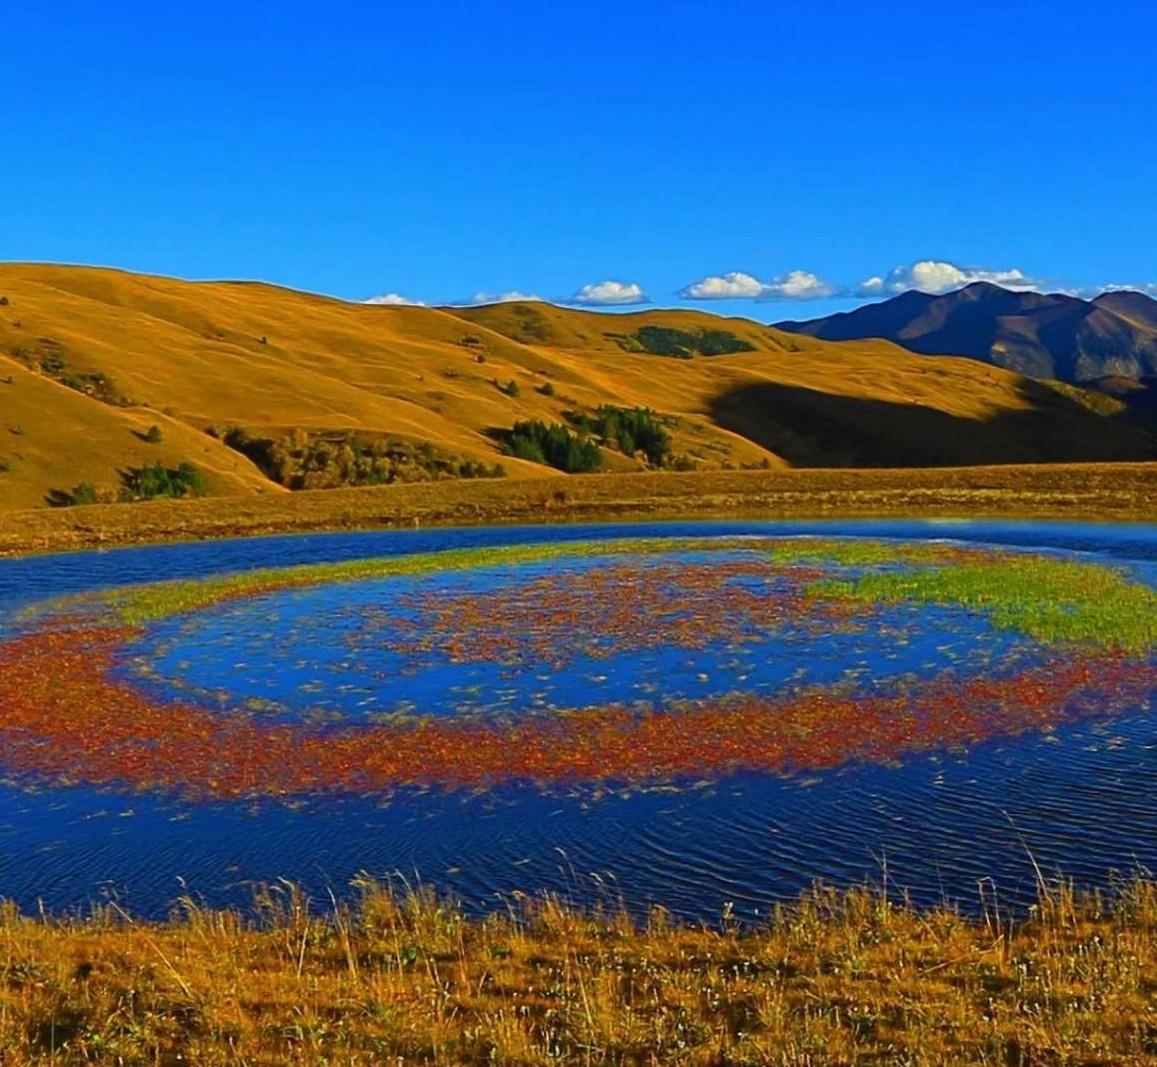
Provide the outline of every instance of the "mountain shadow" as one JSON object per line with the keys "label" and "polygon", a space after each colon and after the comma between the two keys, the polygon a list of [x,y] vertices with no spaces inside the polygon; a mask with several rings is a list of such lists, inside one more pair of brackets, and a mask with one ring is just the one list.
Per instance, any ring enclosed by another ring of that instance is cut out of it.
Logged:
{"label": "mountain shadow", "polygon": [[1020,385],[1021,398],[1031,405],[1029,409],[1003,412],[985,420],[957,416],[921,405],[829,394],[816,390],[770,382],[739,386],[721,395],[712,403],[711,414],[716,423],[770,450],[795,467],[921,467],[1073,462],[1150,461],[1157,459],[1157,441],[1137,427],[1096,414],[1047,385],[1027,379]]}

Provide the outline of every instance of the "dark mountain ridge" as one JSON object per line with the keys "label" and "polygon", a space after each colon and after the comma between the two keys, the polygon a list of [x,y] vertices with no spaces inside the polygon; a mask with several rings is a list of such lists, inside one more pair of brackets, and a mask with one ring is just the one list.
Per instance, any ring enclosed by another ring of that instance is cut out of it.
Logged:
{"label": "dark mountain ridge", "polygon": [[887,339],[920,354],[967,356],[1033,377],[1088,384],[1104,378],[1143,379],[1157,377],[1157,300],[1135,291],[1109,291],[1090,301],[1059,293],[1014,292],[986,282],[977,282],[955,291],[937,296],[912,290],[889,300],[825,318],[777,323],[777,329],[831,341]]}

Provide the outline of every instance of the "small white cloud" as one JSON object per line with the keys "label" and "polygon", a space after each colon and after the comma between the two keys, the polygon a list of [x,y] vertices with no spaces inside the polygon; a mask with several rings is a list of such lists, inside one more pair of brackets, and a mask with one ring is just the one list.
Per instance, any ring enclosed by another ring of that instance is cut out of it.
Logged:
{"label": "small white cloud", "polygon": [[568,302],[576,305],[595,306],[633,305],[648,303],[650,299],[637,283],[606,280],[601,282],[588,284],[579,289]]}
{"label": "small white cloud", "polygon": [[840,290],[824,281],[812,272],[801,270],[795,270],[765,283],[747,272],[733,271],[722,275],[708,276],[686,286],[677,293],[684,300],[747,299],[765,301],[794,300],[802,301],[840,296]]}
{"label": "small white cloud", "polygon": [[362,303],[369,305],[414,306],[426,306],[425,302],[412,300],[396,292],[388,292],[365,299]]}
{"label": "small white cloud", "polygon": [[796,270],[765,285],[758,299],[766,301],[787,300],[802,301],[831,298],[841,294],[837,288],[825,282],[812,272]]}
{"label": "small white cloud", "polygon": [[519,291],[511,291],[500,293],[480,292],[475,293],[470,297],[457,303],[468,306],[513,302],[544,301],[541,296],[534,294],[526,294]]}
{"label": "small white cloud", "polygon": [[1042,282],[1015,268],[995,269],[980,267],[962,267],[947,261],[923,260],[907,266],[896,267],[885,276],[874,276],[861,283],[855,290],[856,296],[869,298],[902,293],[911,290],[937,295],[959,289],[976,282],[987,282],[1015,291],[1038,291],[1045,287]]}
{"label": "small white cloud", "polygon": [[751,275],[740,271],[733,271],[723,275],[705,277],[684,287],[678,294],[681,298],[691,300],[736,299],[754,299],[761,295],[764,287],[760,281]]}
{"label": "small white cloud", "polygon": [[1157,281],[1143,284],[1124,284],[1112,283],[1101,286],[1078,290],[1075,294],[1087,298],[1091,298],[1104,293],[1123,291],[1141,293],[1157,300]]}

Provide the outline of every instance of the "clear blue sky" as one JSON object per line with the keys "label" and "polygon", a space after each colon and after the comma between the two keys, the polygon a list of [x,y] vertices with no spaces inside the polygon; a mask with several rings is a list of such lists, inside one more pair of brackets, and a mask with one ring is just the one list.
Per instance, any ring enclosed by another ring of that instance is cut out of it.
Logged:
{"label": "clear blue sky", "polygon": [[[939,3],[743,0],[564,4],[286,0],[0,1],[4,59],[0,117],[0,258],[93,263],[193,278],[253,278],[354,299],[390,292],[433,304],[514,291],[560,299],[608,279],[639,287],[657,304],[682,304],[679,291],[705,278],[743,272],[730,286],[772,297],[790,271],[807,271],[838,291],[924,259],[995,272],[1018,270],[1034,282],[1074,288],[1157,282],[1157,6],[1151,0]],[[844,299],[688,302],[770,321],[852,306]],[[819,285],[798,276],[794,293]]]}

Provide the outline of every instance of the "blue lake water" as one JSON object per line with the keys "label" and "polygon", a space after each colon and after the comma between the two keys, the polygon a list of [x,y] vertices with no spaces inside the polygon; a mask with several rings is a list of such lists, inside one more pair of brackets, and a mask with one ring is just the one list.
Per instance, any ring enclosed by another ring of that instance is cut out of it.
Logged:
{"label": "blue lake water", "polygon": [[[610,651],[611,640],[592,640],[593,650],[576,649],[564,634],[552,651],[563,663],[549,666],[532,657],[502,663],[491,658],[456,661],[442,649],[418,656],[390,647],[390,622],[420,636],[430,632],[431,620],[419,610],[396,606],[414,596],[517,594],[530,580],[545,576],[566,577],[580,596],[585,576],[630,563],[643,583],[673,562],[725,562],[743,560],[747,554],[738,551],[573,559],[426,576],[382,579],[273,593],[229,603],[191,617],[166,620],[129,649],[148,668],[148,688],[166,697],[196,697],[208,707],[258,700],[294,717],[340,714],[344,721],[397,710],[444,717],[482,711],[498,714],[666,700],[701,700],[739,692],[769,695],[800,687],[846,683],[863,692],[916,668],[925,675],[947,670],[996,673],[1036,661],[1031,643],[1008,631],[995,630],[983,616],[957,608],[901,605],[889,610],[886,618],[850,630],[817,630],[801,618],[771,630],[745,629],[738,641],[693,648],[652,647]],[[773,596],[779,583],[748,579],[734,582]],[[695,612],[694,592],[674,588],[680,605]],[[386,605],[392,614],[384,623],[371,614]],[[639,617],[639,631],[660,625]]]}
{"label": "blue lake water", "polygon": [[[481,909],[516,891],[563,891],[582,901],[621,897],[635,908],[658,902],[685,916],[711,919],[727,905],[752,918],[819,879],[845,885],[887,877],[923,904],[949,898],[976,905],[979,882],[1009,905],[1031,900],[1035,878],[1029,857],[1082,883],[1103,884],[1116,872],[1157,867],[1157,728],[1146,707],[1111,718],[1084,720],[1047,734],[992,740],[967,751],[913,757],[896,767],[854,765],[789,780],[754,772],[678,788],[624,791],[517,786],[475,794],[422,791],[391,798],[308,798],[292,805],[269,802],[205,803],[71,787],[36,790],[0,784],[0,894],[28,907],[75,908],[111,895],[141,915],[163,914],[186,891],[211,904],[246,904],[256,883],[288,877],[323,898],[361,872],[430,882]],[[350,643],[367,607],[400,593],[526,579],[510,570],[504,575],[444,575],[287,592],[238,602],[157,628],[139,649],[159,672],[149,685],[275,701],[290,716],[326,706],[352,716],[416,700],[429,713],[524,713],[543,707],[635,700],[654,691],[696,698],[726,692],[745,674],[743,685],[774,692],[802,674],[817,682],[840,680],[851,663],[871,662],[873,678],[918,663],[922,671],[1014,662],[1032,652],[965,612],[915,613],[889,621],[907,636],[901,650],[888,632],[814,634],[791,630],[722,650],[632,652],[607,660],[576,657],[549,674],[432,658],[416,676],[377,645]],[[447,530],[273,538],[0,560],[0,627],[22,606],[53,596],[155,579],[482,545],[613,537],[803,534],[942,539],[1081,554],[1126,565],[1142,581],[1157,580],[1157,532],[1147,527],[1001,523],[715,523]]]}

